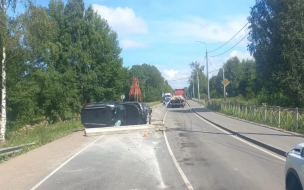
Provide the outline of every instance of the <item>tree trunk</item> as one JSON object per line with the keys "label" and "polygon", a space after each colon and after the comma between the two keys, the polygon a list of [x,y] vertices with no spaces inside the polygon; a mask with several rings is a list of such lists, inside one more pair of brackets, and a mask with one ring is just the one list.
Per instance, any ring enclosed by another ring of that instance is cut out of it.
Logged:
{"label": "tree trunk", "polygon": [[[0,141],[5,141],[6,122],[6,66],[5,62],[6,56],[6,48],[4,43],[2,50],[3,48],[2,65],[2,89],[1,106],[1,116],[0,133]],[[1,7],[3,12],[6,13],[6,0],[2,0],[1,3],[2,3]],[[5,22],[6,24],[6,21]]]}
{"label": "tree trunk", "polygon": [[2,65],[2,89],[1,112],[1,118],[0,131],[1,129],[0,136],[0,141],[4,141],[5,140],[6,122],[6,66],[5,62],[6,56],[6,51],[5,46],[3,46],[3,50]]}

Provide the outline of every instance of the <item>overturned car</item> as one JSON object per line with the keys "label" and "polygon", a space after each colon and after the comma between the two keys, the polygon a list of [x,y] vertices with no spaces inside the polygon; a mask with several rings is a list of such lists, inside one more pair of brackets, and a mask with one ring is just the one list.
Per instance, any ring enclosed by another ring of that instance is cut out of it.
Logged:
{"label": "overturned car", "polygon": [[110,126],[133,125],[146,124],[152,112],[152,108],[148,104],[137,102],[97,102],[85,104],[81,111],[81,121],[84,127],[87,128],[110,127]]}

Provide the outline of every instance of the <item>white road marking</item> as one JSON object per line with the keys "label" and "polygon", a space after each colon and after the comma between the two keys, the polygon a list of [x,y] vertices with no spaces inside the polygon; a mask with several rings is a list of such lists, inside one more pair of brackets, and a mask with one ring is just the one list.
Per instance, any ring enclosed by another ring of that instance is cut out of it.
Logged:
{"label": "white road marking", "polygon": [[32,188],[31,189],[31,190],[35,190],[37,188],[44,182],[49,178],[60,169],[70,161],[86,149],[97,141],[103,137],[102,135],[101,137],[100,137],[92,142],[88,145],[82,149],[66,161],[58,167],[56,169],[43,179],[37,184]]}
{"label": "white road marking", "polygon": [[159,181],[159,185],[156,187],[163,189],[167,188],[167,186],[166,186],[162,177],[161,171],[159,165],[158,161],[155,154],[155,150],[154,149],[150,147],[149,150],[150,148],[150,154],[151,156],[149,157],[152,157],[152,161],[154,166],[153,169],[154,167],[155,176]]}
{"label": "white road marking", "polygon": [[168,110],[167,110],[164,116],[163,121],[163,125],[165,123],[165,119],[168,112]]}
{"label": "white road marking", "polygon": [[[189,190],[194,190],[191,184],[184,173],[177,161],[173,153],[168,141],[166,136],[166,132],[165,131],[163,132],[166,144],[170,155],[175,165],[183,179]],[[163,119],[163,124],[165,123],[165,119],[168,112],[168,110],[165,114],[165,115]]]}
{"label": "white road marking", "polygon": [[166,132],[164,130],[164,136],[167,146],[168,150],[175,165],[183,179],[189,190],[193,190],[193,188],[186,176],[178,163],[171,149],[166,136]]}
{"label": "white road marking", "polygon": [[230,135],[232,137],[240,141],[253,147],[270,155],[280,160],[285,162],[285,159],[277,155],[272,153],[269,151],[265,150],[265,149],[258,146],[243,139],[228,132],[216,126],[203,118],[199,116],[191,109],[195,116],[202,120],[213,127],[225,133]]}

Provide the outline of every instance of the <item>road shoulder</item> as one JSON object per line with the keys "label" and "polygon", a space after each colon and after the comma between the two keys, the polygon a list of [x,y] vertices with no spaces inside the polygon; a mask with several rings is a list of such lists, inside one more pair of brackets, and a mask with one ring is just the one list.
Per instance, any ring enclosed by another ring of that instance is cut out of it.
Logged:
{"label": "road shoulder", "polygon": [[57,140],[47,144],[43,146],[21,155],[11,159],[4,163],[0,164],[0,173],[4,174],[0,179],[1,189],[8,189],[12,190],[17,189],[29,189],[38,182],[49,173],[57,167],[69,157],[91,142],[98,137],[83,137],[83,131],[79,131]]}

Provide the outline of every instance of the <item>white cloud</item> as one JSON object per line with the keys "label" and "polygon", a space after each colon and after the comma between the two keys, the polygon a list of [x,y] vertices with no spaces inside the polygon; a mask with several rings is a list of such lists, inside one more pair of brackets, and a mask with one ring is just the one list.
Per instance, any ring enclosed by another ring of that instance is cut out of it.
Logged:
{"label": "white cloud", "polygon": [[180,73],[179,72],[179,71],[172,69],[169,70],[165,69],[163,70],[164,78],[167,80],[171,80],[175,79],[176,74]]}
{"label": "white cloud", "polygon": [[112,29],[118,33],[119,35],[136,34],[147,33],[148,29],[147,25],[141,17],[136,16],[133,10],[133,9],[127,7],[123,8],[119,7],[113,8],[101,5],[95,4],[93,4],[93,9],[103,18],[107,20]]}
{"label": "white cloud", "polygon": [[[212,20],[207,20],[203,18],[197,17],[190,17],[183,21],[171,21],[171,23],[163,23],[167,26],[165,30],[169,31],[171,32],[166,32],[176,39],[185,39],[189,41],[189,37],[198,40],[203,40],[207,42],[225,42],[229,40],[233,36],[247,23],[246,17],[240,17],[232,18],[228,22],[224,23],[216,22]],[[247,26],[232,40],[232,44],[242,39],[247,33]]]}
{"label": "white cloud", "polygon": [[121,41],[120,42],[120,46],[124,49],[128,49],[143,48],[148,46],[144,43],[137,42],[132,40],[123,40]]}
{"label": "white cloud", "polygon": [[241,62],[244,58],[245,60],[248,59],[253,59],[253,58],[248,51],[244,52],[233,50],[230,54],[228,58],[226,60],[230,58],[231,57],[237,56],[240,60]]}
{"label": "white cloud", "polygon": [[179,70],[169,69],[163,69],[162,72],[162,76],[166,79],[173,89],[183,88],[189,86],[188,81],[188,79],[190,75],[191,71],[188,69]]}

